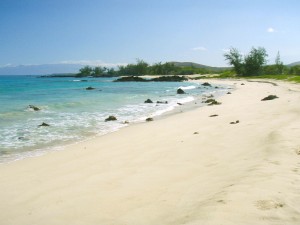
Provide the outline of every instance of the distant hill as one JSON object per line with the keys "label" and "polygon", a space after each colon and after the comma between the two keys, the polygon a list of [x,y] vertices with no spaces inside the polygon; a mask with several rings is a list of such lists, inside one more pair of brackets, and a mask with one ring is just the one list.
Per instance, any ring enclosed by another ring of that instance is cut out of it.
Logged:
{"label": "distant hill", "polygon": [[296,62],[286,65],[288,66],[291,67],[293,66],[300,65],[300,61]]}
{"label": "distant hill", "polygon": [[202,68],[214,71],[218,71],[223,70],[230,69],[230,67],[213,67],[201,64],[190,62],[169,62],[172,63],[176,66],[181,67],[187,67]]}
{"label": "distant hill", "polygon": [[0,75],[42,75],[57,74],[61,74],[76,73],[84,66],[77,64],[44,64],[42,65],[26,65],[10,66],[0,67]]}

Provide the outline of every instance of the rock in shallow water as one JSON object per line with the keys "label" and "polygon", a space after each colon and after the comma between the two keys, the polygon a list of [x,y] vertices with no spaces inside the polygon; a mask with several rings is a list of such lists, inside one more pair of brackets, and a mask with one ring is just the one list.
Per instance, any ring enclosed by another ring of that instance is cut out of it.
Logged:
{"label": "rock in shallow water", "polygon": [[114,116],[109,116],[109,117],[105,119],[105,122],[110,121],[114,121],[118,119]]}
{"label": "rock in shallow water", "polygon": [[154,102],[150,99],[148,99],[143,103],[152,103]]}
{"label": "rock in shallow water", "polygon": [[50,126],[50,125],[44,122],[37,127],[43,127]]}
{"label": "rock in shallow water", "polygon": [[157,104],[168,104],[168,101],[157,101]]}
{"label": "rock in shallow water", "polygon": [[180,87],[177,91],[177,94],[185,94],[185,93]]}
{"label": "rock in shallow water", "polygon": [[31,109],[33,109],[35,111],[39,111],[41,109],[39,107],[32,105],[27,106]]}
{"label": "rock in shallow water", "polygon": [[203,86],[211,86],[211,84],[207,82],[206,82],[201,85]]}
{"label": "rock in shallow water", "polygon": [[148,122],[153,121],[153,118],[150,118],[150,117],[145,120]]}

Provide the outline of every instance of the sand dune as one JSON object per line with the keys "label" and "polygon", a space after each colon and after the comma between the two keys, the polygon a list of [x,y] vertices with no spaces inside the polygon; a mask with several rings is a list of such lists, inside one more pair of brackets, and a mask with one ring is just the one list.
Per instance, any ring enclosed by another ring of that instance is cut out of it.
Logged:
{"label": "sand dune", "polygon": [[[49,153],[43,156],[27,159],[0,166],[0,225],[67,225],[92,225],[96,224],[111,225],[169,225],[183,224],[187,225],[254,224],[300,224],[300,90],[299,85],[279,82],[277,87],[269,83],[264,83],[241,81],[215,81],[208,82],[235,84],[236,90],[230,94],[218,98],[222,105],[207,106],[177,114],[147,123],[133,125],[114,133],[69,146],[64,151]],[[271,93],[280,97],[270,101],[260,101]],[[239,123],[229,124],[238,120]],[[219,116],[209,117],[214,114]]]}

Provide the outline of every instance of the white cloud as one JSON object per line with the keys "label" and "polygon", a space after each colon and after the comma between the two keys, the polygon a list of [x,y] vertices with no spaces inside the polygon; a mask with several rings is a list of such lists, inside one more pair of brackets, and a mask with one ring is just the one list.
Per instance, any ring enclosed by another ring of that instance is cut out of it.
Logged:
{"label": "white cloud", "polygon": [[275,31],[275,29],[271,27],[270,26],[267,30],[267,32],[272,33],[276,32]]}
{"label": "white cloud", "polygon": [[201,46],[200,47],[196,47],[192,48],[192,50],[197,51],[206,51],[207,49],[205,47]]}
{"label": "white cloud", "polygon": [[68,60],[64,61],[61,61],[60,64],[74,64],[85,65],[94,66],[111,67],[116,67],[122,65],[126,66],[129,63],[108,63],[104,62],[101,60]]}

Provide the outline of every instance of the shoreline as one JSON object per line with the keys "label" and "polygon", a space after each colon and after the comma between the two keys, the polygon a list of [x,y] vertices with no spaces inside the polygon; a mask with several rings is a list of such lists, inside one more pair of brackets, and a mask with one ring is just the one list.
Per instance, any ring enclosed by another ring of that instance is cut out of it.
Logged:
{"label": "shoreline", "polygon": [[[107,135],[111,133],[116,132],[129,126],[137,124],[146,122],[145,120],[147,116],[144,117],[138,117],[133,121],[129,121],[129,124],[125,124],[125,120],[121,121],[121,120],[116,123],[112,129],[104,131],[100,131],[96,133],[91,134],[87,136],[83,135],[79,140],[57,141],[56,143],[52,143],[48,146],[44,147],[36,148],[35,147],[31,150],[21,151],[17,153],[10,155],[8,154],[0,160],[0,164],[14,163],[13,162],[26,159],[26,158],[39,157],[50,152],[62,151],[70,146],[102,136]],[[160,110],[154,112],[148,115],[148,117],[153,117],[154,120],[159,120],[165,118],[174,114],[181,113],[185,111],[193,110],[196,108],[205,106],[205,104],[201,102],[201,97],[206,94],[201,94],[195,95],[191,94],[191,95],[187,94],[187,97],[183,99],[178,98],[177,101],[178,103],[182,103],[182,105],[177,105],[169,104],[165,105],[173,108],[169,110],[168,109]],[[217,90],[217,93],[216,97],[220,96],[230,89],[228,86],[226,89]],[[189,80],[184,82],[185,83],[193,84],[201,86],[200,83],[202,82],[194,82],[193,80]],[[189,101],[185,101],[190,97],[195,99]],[[180,82],[177,83],[180,85]]]}
{"label": "shoreline", "polygon": [[[207,80],[213,84],[236,84],[236,90],[230,95],[219,96],[220,105],[199,107],[146,123],[138,123],[120,130],[66,147],[63,151],[54,151],[38,157],[29,158],[6,164],[0,164],[0,189],[0,219],[3,224],[29,225],[34,224],[137,224],[141,225],[162,224],[298,224],[300,220],[300,197],[298,184],[300,180],[300,142],[299,137],[300,127],[299,112],[300,90],[299,85],[274,81],[278,86],[267,83],[256,83],[243,80],[234,81],[222,80]],[[262,102],[262,98],[272,94],[278,95],[278,99]],[[238,120],[238,124],[229,124]]]}

